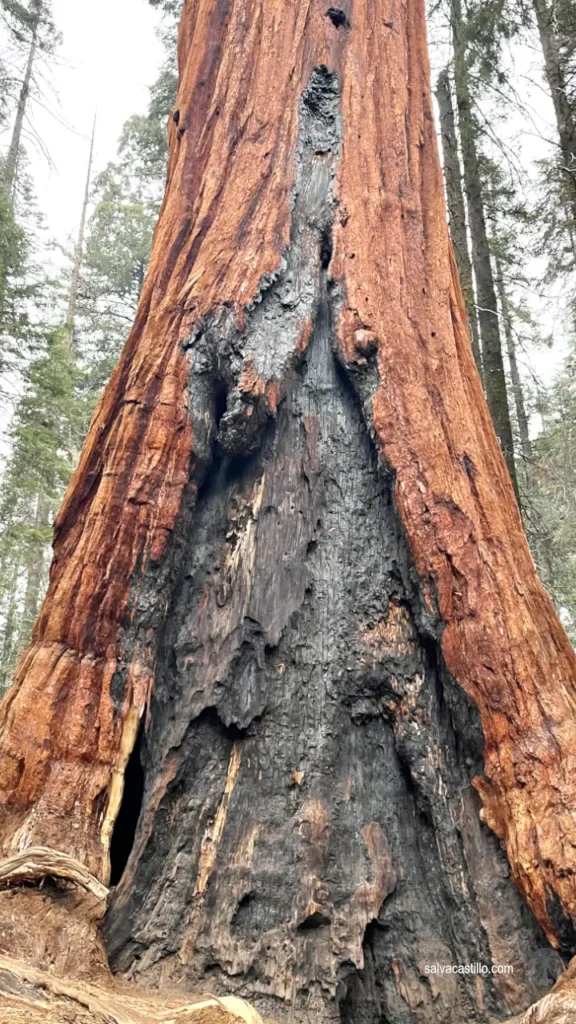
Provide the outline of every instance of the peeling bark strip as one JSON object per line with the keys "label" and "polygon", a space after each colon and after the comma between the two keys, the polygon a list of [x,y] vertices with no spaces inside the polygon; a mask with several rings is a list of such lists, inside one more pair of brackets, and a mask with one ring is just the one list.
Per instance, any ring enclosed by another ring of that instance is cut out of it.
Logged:
{"label": "peeling bark strip", "polygon": [[[572,946],[575,913],[576,659],[536,575],[472,358],[464,309],[449,246],[430,96],[422,0],[350,0],[337,12],[316,0],[196,0],[185,4],[180,36],[179,118],[171,120],[168,184],[135,328],[98,409],[57,525],[50,588],[28,652],[0,712],[0,817],[3,855],[37,845],[72,856],[106,883],[111,831],[121,803],[124,774],[145,711],[151,726],[144,744],[145,794],[134,850],[108,918],[109,945],[119,969],[195,985],[208,974],[225,991],[240,985],[272,1002],[273,1017],[331,1019],[339,1001],[343,1021],[357,1021],[377,1004],[393,1023],[487,1019],[529,1001],[522,965],[543,940],[520,904],[492,836],[479,826],[470,775],[483,798],[485,819],[504,845],[512,873],[549,940]],[[437,990],[420,971],[425,962],[515,962],[515,979],[448,979]]]}

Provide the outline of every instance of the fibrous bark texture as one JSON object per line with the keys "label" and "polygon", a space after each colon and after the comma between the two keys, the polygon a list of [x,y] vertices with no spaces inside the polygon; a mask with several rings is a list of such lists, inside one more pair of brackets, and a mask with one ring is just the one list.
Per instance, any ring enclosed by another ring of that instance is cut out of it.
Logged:
{"label": "fibrous bark texture", "polygon": [[[419,1],[355,0],[337,9],[315,1],[199,0],[185,3],[180,38],[181,85],[171,125],[168,185],[136,324],[98,411],[58,522],[50,589],[29,649],[0,712],[0,805],[4,855],[39,845],[66,854],[102,882],[119,882],[106,917],[107,945],[116,970],[148,982],[247,994],[273,1019],[413,1022],[484,1022],[524,1008],[534,994],[523,967],[544,940],[570,948],[576,895],[573,867],[576,666],[572,649],[536,576],[472,356],[448,237],[430,97],[423,6]],[[425,964],[491,962],[514,965],[515,975],[429,976]]]}

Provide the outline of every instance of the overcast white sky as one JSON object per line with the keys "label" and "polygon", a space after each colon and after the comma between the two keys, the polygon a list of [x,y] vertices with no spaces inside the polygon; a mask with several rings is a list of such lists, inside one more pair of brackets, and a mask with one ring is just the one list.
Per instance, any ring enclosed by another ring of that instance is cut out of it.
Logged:
{"label": "overcast white sky", "polygon": [[[115,157],[118,138],[124,121],[135,112],[145,112],[149,97],[148,89],[155,79],[164,51],[155,33],[160,17],[146,0],[97,0],[96,4],[82,0],[53,0],[54,20],[63,38],[56,57],[41,64],[41,94],[30,106],[30,123],[26,128],[26,149],[38,207],[45,219],[48,236],[70,250],[78,232],[94,114],[98,110],[94,170],[95,174]],[[4,449],[4,433],[13,404],[3,400],[0,404],[0,455]],[[63,257],[59,251],[51,250],[47,258],[60,264]],[[3,379],[3,388],[10,391],[10,380]],[[0,141],[5,147],[9,136],[5,134]]]}
{"label": "overcast white sky", "polygon": [[48,78],[50,89],[46,96],[47,110],[35,103],[32,116],[34,129],[47,147],[53,166],[27,142],[39,208],[46,216],[51,233],[62,243],[71,233],[76,233],[80,212],[94,111],[97,107],[96,171],[101,170],[114,155],[123,122],[133,113],[145,110],[148,99],[148,88],[155,79],[163,53],[154,31],[159,19],[157,12],[144,0],[97,0],[96,4],[82,0],[53,0],[54,19],[63,37],[57,60],[51,62]]}

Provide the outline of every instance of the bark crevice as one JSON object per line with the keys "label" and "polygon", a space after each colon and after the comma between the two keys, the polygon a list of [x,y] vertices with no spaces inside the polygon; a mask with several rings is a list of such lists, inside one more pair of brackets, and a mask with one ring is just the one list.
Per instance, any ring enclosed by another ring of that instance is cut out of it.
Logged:
{"label": "bark crevice", "polygon": [[114,887],[120,882],[131,853],[142,806],[145,783],[145,778],[142,764],[144,731],[144,726],[142,722],[124,772],[124,788],[122,800],[112,834],[110,848],[110,886]]}

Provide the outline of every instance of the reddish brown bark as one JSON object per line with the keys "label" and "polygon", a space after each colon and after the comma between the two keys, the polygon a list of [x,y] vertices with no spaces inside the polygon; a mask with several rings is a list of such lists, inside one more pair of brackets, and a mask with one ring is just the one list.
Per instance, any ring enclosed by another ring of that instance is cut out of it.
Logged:
{"label": "reddish brown bark", "polygon": [[[0,713],[1,824],[5,855],[31,844],[52,847],[79,859],[100,879],[107,880],[110,831],[119,807],[124,769],[150,696],[155,666],[155,631],[168,601],[171,539],[204,474],[217,426],[214,395],[199,412],[188,401],[190,351],[203,316],[233,311],[239,329],[264,280],[277,271],[289,241],[300,99],[315,67],[337,73],[340,89],[342,148],[335,188],[336,210],[330,273],[344,296],[337,328],[340,361],[371,401],[373,429],[382,457],[394,476],[397,505],[427,603],[443,620],[442,648],[447,667],[479,709],[486,743],[485,778],[476,780],[486,820],[503,842],[516,880],[550,940],[556,942],[565,920],[576,917],[575,860],[576,663],[572,649],[533,568],[511,485],[489,417],[470,349],[465,311],[450,251],[430,94],[422,0],[346,2],[345,21],[335,23],[318,0],[274,4],[251,0],[200,0],[185,4],[179,44],[181,82],[170,137],[168,185],[136,324],[97,412],[58,522],[50,588],[28,652]],[[282,359],[264,378],[247,356],[238,378],[232,426],[242,432],[272,416],[290,386],[291,369],[306,347],[310,327],[304,317]],[[152,578],[156,619],[139,619]]]}

